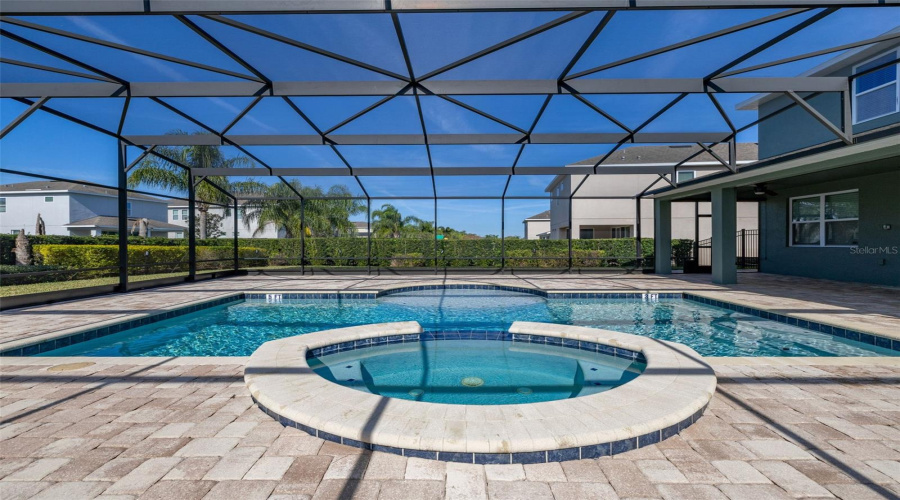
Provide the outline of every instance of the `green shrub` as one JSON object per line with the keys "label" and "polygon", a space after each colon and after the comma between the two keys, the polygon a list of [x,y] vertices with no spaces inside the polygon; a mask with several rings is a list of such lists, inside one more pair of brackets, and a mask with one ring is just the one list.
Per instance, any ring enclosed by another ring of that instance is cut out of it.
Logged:
{"label": "green shrub", "polygon": [[422,253],[408,253],[410,254],[397,255],[393,256],[390,262],[391,267],[424,267],[427,265]]}
{"label": "green shrub", "polygon": [[[368,266],[368,248],[371,243],[371,265],[378,267],[396,267],[402,259],[407,261],[403,267],[435,266],[435,254],[439,267],[499,267],[501,263],[501,242],[498,237],[473,240],[434,240],[430,238],[371,238],[344,237],[338,238],[309,237],[303,243],[300,238],[262,239],[238,238],[239,254],[242,267],[299,266],[305,245],[305,259],[302,264],[317,266]],[[35,263],[65,262],[61,266],[80,268],[116,266],[118,262],[117,235],[95,237],[61,236],[29,236]],[[133,273],[187,271],[187,239],[149,238],[129,237],[129,260]],[[508,239],[503,243],[507,267],[550,268],[564,268],[568,266],[569,242],[565,240],[536,240]],[[573,265],[577,267],[635,267],[635,238],[620,239],[572,240]],[[197,261],[227,259],[220,262],[198,262],[198,269],[229,268],[233,266],[233,239],[198,240]],[[679,268],[690,254],[693,242],[689,240],[673,240],[673,263]],[[0,263],[13,263],[14,235],[0,235]],[[646,262],[653,258],[653,238],[644,238],[642,242],[642,255]],[[49,246],[73,247],[66,250],[46,250],[53,255],[48,262],[40,249]],[[145,247],[158,248],[147,255]],[[416,258],[400,259],[405,256]]]}
{"label": "green shrub", "polygon": [[672,241],[673,266],[677,268],[683,268],[685,261],[690,259],[693,249],[694,241],[689,239],[677,239]]}
{"label": "green shrub", "polygon": [[[35,245],[33,250],[43,264],[73,269],[111,268],[89,271],[91,277],[113,276],[118,273],[117,267],[119,262],[117,245]],[[127,250],[129,273],[133,275],[173,272],[183,272],[188,270],[188,246],[169,246],[129,245]],[[233,247],[219,246],[211,247],[197,246],[197,270],[228,269],[233,267]],[[239,248],[239,257],[266,256],[265,250],[253,247]]]}
{"label": "green shrub", "polygon": [[506,250],[506,257],[505,264],[507,267],[520,268],[527,268],[544,267],[541,260],[536,258],[531,250],[525,249],[514,249]]}

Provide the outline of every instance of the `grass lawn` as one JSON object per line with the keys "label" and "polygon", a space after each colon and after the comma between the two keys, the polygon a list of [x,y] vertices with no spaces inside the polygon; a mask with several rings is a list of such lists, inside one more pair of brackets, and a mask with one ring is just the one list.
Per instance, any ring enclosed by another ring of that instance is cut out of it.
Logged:
{"label": "grass lawn", "polygon": [[[66,281],[7,286],[5,285],[0,286],[0,297],[6,297],[37,293],[76,289],[95,286],[118,284],[118,276],[113,277],[107,277]],[[133,282],[171,277],[186,276],[187,272],[180,272],[176,273],[168,273],[130,276],[128,281]],[[198,275],[207,272],[215,272],[212,270],[208,271],[198,271]]]}

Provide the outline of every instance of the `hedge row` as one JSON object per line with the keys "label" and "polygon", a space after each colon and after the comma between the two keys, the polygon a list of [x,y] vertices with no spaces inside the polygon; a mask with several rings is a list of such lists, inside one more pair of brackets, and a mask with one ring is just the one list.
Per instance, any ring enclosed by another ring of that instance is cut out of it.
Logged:
{"label": "hedge row", "polygon": [[[506,240],[503,250],[499,238],[487,238],[478,240],[446,240],[438,241],[419,239],[372,239],[371,244],[371,265],[381,267],[429,267],[435,265],[435,254],[438,267],[500,267],[501,253],[505,251],[507,267],[568,267],[568,240]],[[304,253],[300,239],[248,240],[269,251],[268,262],[247,261],[242,264],[247,267],[260,267],[266,265],[299,265],[301,253],[305,255],[304,264],[318,266],[367,266],[367,242],[365,238],[306,238]],[[579,267],[635,267],[635,239],[599,239],[595,240],[572,240],[573,265]],[[673,240],[673,259],[679,267],[691,254],[692,240]],[[642,258],[653,259],[653,239],[642,239]]]}
{"label": "hedge row", "polygon": [[[118,245],[118,235],[106,235],[94,237],[85,236],[37,235],[29,235],[28,239],[32,246],[45,245]],[[188,240],[183,238],[179,239],[173,239],[161,237],[143,238],[136,236],[132,236],[128,238],[129,245],[172,246],[188,246]],[[15,258],[13,254],[16,236],[12,234],[0,234],[0,265],[15,264]],[[226,246],[231,247],[232,239],[209,239],[203,240],[197,239],[197,246]],[[245,241],[259,241],[247,239]]]}
{"label": "hedge row", "polygon": [[[42,265],[70,269],[113,268],[79,273],[80,278],[87,274],[91,277],[111,276],[116,274],[119,260],[117,245],[68,245],[40,244],[32,247],[37,261]],[[183,246],[128,245],[129,274],[136,275],[188,271],[188,247]],[[229,269],[233,267],[233,247],[219,247],[197,246],[197,266],[198,270]],[[266,256],[265,249],[251,247],[239,248],[239,257]]]}
{"label": "hedge row", "polygon": [[[469,240],[393,239],[373,238],[371,242],[371,265],[382,267],[427,267],[435,265],[435,251],[439,267],[498,267],[501,263],[501,240],[497,238]],[[115,266],[118,261],[118,249],[116,237],[30,236],[35,263],[80,268]],[[366,266],[369,241],[365,238],[305,238],[305,264],[317,266]],[[580,267],[629,267],[635,265],[635,240],[631,238],[617,239],[572,240],[573,265]],[[507,239],[505,245],[506,265],[512,267],[564,267],[568,265],[569,242],[565,240],[533,240]],[[299,239],[242,239],[238,240],[240,258],[244,267],[299,265],[304,243]],[[185,239],[143,238],[129,238],[129,263],[154,268],[147,271],[165,272],[165,262],[187,263],[187,243]],[[233,258],[232,239],[212,239],[198,242],[197,261]],[[673,258],[677,267],[690,256],[692,240],[673,240]],[[11,263],[14,238],[0,234],[4,263]],[[642,239],[642,253],[644,260],[653,258],[653,239]],[[229,267],[229,263],[220,263],[221,267]]]}

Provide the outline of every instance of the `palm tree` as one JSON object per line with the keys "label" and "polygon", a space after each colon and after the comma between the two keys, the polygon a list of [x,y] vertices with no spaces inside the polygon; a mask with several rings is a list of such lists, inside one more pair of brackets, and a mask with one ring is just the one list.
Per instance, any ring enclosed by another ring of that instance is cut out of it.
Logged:
{"label": "palm tree", "polygon": [[424,220],[414,216],[409,216],[403,217],[397,208],[390,204],[384,204],[381,208],[372,212],[372,218],[373,234],[379,237],[398,238],[404,237],[415,238],[432,238],[435,228],[433,221]]}
{"label": "palm tree", "polygon": [[381,237],[399,238],[403,228],[404,222],[402,215],[392,204],[383,204],[381,208],[372,212],[372,231],[374,235]]}
{"label": "palm tree", "polygon": [[[306,234],[310,236],[337,236],[354,234],[355,227],[350,220],[351,216],[365,211],[365,205],[360,200],[352,199],[352,194],[346,186],[340,185],[331,187],[327,192],[316,186],[312,187],[304,186],[295,179],[290,181],[290,187],[283,182],[269,185],[253,180],[232,184],[234,191],[244,196],[266,198],[257,203],[244,205],[242,212],[245,227],[249,228],[251,223],[255,221],[258,226],[254,235],[263,231],[269,223],[284,231],[286,238],[297,238],[303,233],[301,223],[305,223]],[[301,201],[296,195],[295,191],[300,193],[304,198],[338,198],[336,199],[310,199],[304,202],[301,215]]]}
{"label": "palm tree", "polygon": [[[134,189],[140,186],[144,186],[166,190],[188,192],[191,179],[189,172],[172,162],[155,155],[147,155],[130,173],[128,179],[128,187]],[[161,156],[169,158],[191,168],[223,168],[254,167],[256,162],[244,156],[226,157],[218,146],[194,145],[181,147],[159,146],[155,149]],[[207,220],[211,202],[225,205],[225,216],[230,215],[229,204],[230,198],[207,182],[201,182],[195,188],[195,196],[199,218],[198,224],[199,238],[204,240],[207,236]],[[229,191],[230,182],[226,176],[208,176],[208,180]],[[177,135],[188,135],[180,130],[169,133]]]}

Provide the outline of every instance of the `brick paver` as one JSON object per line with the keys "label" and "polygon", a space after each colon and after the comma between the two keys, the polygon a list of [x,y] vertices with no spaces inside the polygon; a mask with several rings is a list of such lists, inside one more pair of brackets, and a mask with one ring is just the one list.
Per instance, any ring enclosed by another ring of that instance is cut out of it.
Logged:
{"label": "brick paver", "polygon": [[[900,363],[890,358],[808,358],[802,363],[775,358],[711,358],[719,379],[718,391],[704,417],[682,434],[652,446],[614,457],[561,463],[507,466],[455,464],[366,452],[322,440],[285,428],[254,407],[243,381],[244,358],[91,358],[72,370],[53,367],[71,362],[57,358],[2,359],[0,371],[0,499],[39,498],[249,498],[293,498],[604,499],[627,498],[687,499],[900,498]],[[478,276],[445,279],[398,277],[263,277],[233,278],[6,312],[0,319],[0,343],[27,335],[52,334],[101,321],[184,304],[246,289],[289,290],[377,289],[392,285],[464,280],[563,290],[691,290],[728,300],[739,300],[782,312],[801,311],[808,316],[883,332],[900,332],[896,290],[858,285],[762,275],[741,275],[739,286],[713,287],[707,277],[607,276]]]}
{"label": "brick paver", "polygon": [[[609,458],[549,464],[500,466],[453,464],[367,452],[327,442],[281,426],[254,407],[243,385],[241,363],[211,364],[201,358],[177,358],[151,364],[136,358],[96,358],[90,366],[67,372],[51,372],[53,360],[21,360],[1,366],[0,407],[35,398],[38,404],[4,414],[0,428],[0,498],[90,498],[95,496],[131,498],[331,498],[546,498],[566,499],[599,498],[779,499],[784,498],[896,498],[900,493],[900,419],[899,368],[873,357],[870,366],[832,364],[799,368],[776,364],[718,364],[719,389],[705,416],[687,432],[650,447]],[[217,432],[192,436],[190,431],[211,421],[222,423]],[[121,417],[145,410],[152,410],[157,422]],[[782,420],[785,405],[793,408],[794,418]]]}

